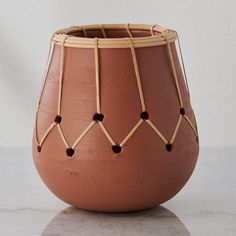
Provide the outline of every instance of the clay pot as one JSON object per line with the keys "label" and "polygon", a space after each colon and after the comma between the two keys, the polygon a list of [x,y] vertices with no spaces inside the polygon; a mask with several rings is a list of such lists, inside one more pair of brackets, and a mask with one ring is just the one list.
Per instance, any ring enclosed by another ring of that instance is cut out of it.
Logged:
{"label": "clay pot", "polygon": [[98,211],[116,212],[140,210],[153,207],[168,200],[178,193],[190,177],[196,164],[199,149],[197,128],[190,100],[187,84],[177,52],[177,33],[173,30],[154,25],[138,25],[132,24],[118,25],[92,25],[81,27],[73,27],[58,31],[52,37],[48,62],[37,111],[33,142],[33,156],[36,167],[43,181],[54,194],[64,201],[76,207]]}

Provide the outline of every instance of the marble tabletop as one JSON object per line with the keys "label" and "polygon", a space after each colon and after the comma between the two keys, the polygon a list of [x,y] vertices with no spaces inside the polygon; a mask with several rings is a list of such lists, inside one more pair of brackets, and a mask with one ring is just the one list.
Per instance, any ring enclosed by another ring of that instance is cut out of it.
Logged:
{"label": "marble tabletop", "polygon": [[77,209],[69,206],[58,199],[45,187],[38,175],[32,161],[30,148],[14,148],[0,147],[0,236],[8,236],[22,235],[26,236],[43,235],[69,235],[95,236],[104,235],[123,235],[121,236],[132,235],[138,236],[141,235],[179,235],[183,236],[187,235],[198,236],[196,235],[221,236],[236,235],[236,147],[206,147],[201,149],[198,163],[193,175],[187,184],[178,195],[161,206],[153,209],[134,213],[116,214],[95,213]]}

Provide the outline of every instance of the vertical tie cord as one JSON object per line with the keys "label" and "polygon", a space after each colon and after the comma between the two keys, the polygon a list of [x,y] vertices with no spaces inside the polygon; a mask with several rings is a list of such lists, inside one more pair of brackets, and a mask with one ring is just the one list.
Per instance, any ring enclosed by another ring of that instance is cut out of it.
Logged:
{"label": "vertical tie cord", "polygon": [[167,45],[168,54],[171,65],[172,70],[174,78],[177,91],[180,104],[181,107],[183,107],[183,103],[181,94],[179,86],[178,79],[175,66],[173,57],[171,47],[168,39],[166,38],[165,38]]}
{"label": "vertical tie cord", "polygon": [[105,30],[103,26],[104,25],[99,26],[101,27],[101,31],[103,35],[104,38],[107,38],[107,35]]}
{"label": "vertical tie cord", "polygon": [[[155,35],[154,32],[154,27],[158,27],[160,26],[155,24],[150,27],[151,35],[154,36]],[[163,33],[163,31],[155,29],[155,32],[157,32],[161,34]]]}
{"label": "vertical tie cord", "polygon": [[39,146],[38,136],[37,125],[38,116],[38,112],[37,110],[35,117],[35,129],[34,133],[35,131],[34,135],[34,139],[37,145]]}
{"label": "vertical tie cord", "polygon": [[130,43],[130,45],[132,56],[134,67],[137,83],[139,93],[141,104],[142,111],[146,111],[146,109],[144,97],[142,87],[140,76],[137,60],[137,59],[134,46],[131,38]]}
{"label": "vertical tie cord", "polygon": [[196,132],[198,136],[198,128],[196,120],[195,113],[193,112],[194,121],[196,129]]}
{"label": "vertical tie cord", "polygon": [[152,25],[150,28],[151,36],[154,36],[154,32],[153,29],[155,26],[156,25]]}
{"label": "vertical tie cord", "polygon": [[86,36],[87,38],[87,34],[86,29],[82,28],[82,30],[85,38]]}
{"label": "vertical tie cord", "polygon": [[37,144],[38,145],[39,145],[38,136],[37,126],[38,120],[38,115],[39,109],[41,102],[43,94],[44,89],[46,84],[46,82],[48,75],[49,69],[51,62],[52,56],[54,49],[55,44],[53,43],[55,42],[51,41],[48,54],[46,69],[45,69],[43,81],[40,92],[37,108],[35,119],[35,140]]}
{"label": "vertical tie cord", "polygon": [[94,51],[95,59],[95,68],[96,90],[96,105],[97,113],[101,114],[100,101],[100,87],[99,70],[99,55],[98,42],[98,38],[95,38],[95,47]]}
{"label": "vertical tie cord", "polygon": [[133,36],[129,28],[129,23],[126,24],[126,29],[130,38],[133,38]]}
{"label": "vertical tie cord", "polygon": [[186,72],[183,58],[182,51],[179,38],[178,34],[177,33],[177,38],[178,46],[180,54],[182,67],[183,69],[185,82],[189,97],[190,97],[190,95],[188,83]]}
{"label": "vertical tie cord", "polygon": [[64,62],[65,46],[65,41],[67,37],[65,37],[62,43],[61,48],[60,65],[60,72],[59,83],[58,100],[58,105],[57,112],[59,116],[61,112],[61,108],[62,92],[62,88],[64,73]]}
{"label": "vertical tie cord", "polygon": [[55,43],[52,41],[51,41],[49,50],[48,55],[46,69],[44,73],[44,77],[42,86],[41,87],[39,99],[38,104],[38,110],[42,99],[42,97],[45,86],[48,74],[49,69],[51,62],[52,56],[54,49]]}

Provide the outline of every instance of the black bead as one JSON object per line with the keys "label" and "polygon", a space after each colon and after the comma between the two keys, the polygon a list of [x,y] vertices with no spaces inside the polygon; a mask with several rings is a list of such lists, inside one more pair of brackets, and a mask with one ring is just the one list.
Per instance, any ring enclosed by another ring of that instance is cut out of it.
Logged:
{"label": "black bead", "polygon": [[95,113],[93,117],[93,120],[98,121],[102,121],[104,119],[104,115],[103,114]]}
{"label": "black bead", "polygon": [[185,110],[182,106],[180,109],[180,113],[181,115],[185,115]]}
{"label": "black bead", "polygon": [[144,120],[145,120],[149,119],[149,115],[147,111],[142,112],[140,113],[140,117]]}
{"label": "black bead", "polygon": [[113,152],[116,153],[120,153],[122,149],[121,146],[117,145],[113,145],[112,148]]}
{"label": "black bead", "polygon": [[61,123],[62,119],[62,117],[58,115],[56,116],[54,121],[58,124]]}
{"label": "black bead", "polygon": [[37,151],[40,152],[41,152],[42,149],[41,146],[38,145],[37,147]]}
{"label": "black bead", "polygon": [[73,156],[74,152],[74,149],[70,148],[67,148],[66,151],[67,156],[71,156],[69,157]]}
{"label": "black bead", "polygon": [[166,145],[166,149],[169,153],[172,149],[172,144],[171,143],[167,143]]}

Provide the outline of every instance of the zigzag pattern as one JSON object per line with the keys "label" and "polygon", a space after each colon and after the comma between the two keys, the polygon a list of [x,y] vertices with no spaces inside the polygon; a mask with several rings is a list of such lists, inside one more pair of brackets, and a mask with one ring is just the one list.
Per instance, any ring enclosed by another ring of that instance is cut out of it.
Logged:
{"label": "zigzag pattern", "polygon": [[[166,146],[167,151],[172,151],[172,145],[174,142],[181,123],[184,118],[186,120],[196,136],[196,140],[198,143],[198,137],[197,126],[196,128],[185,113],[183,102],[179,86],[178,81],[176,70],[170,45],[170,43],[166,37],[165,38],[168,53],[168,57],[170,62],[174,80],[178,96],[180,107],[180,114],[173,133],[171,139],[167,140],[164,136],[159,130],[152,122],[149,118],[149,114],[146,110],[145,100],[144,98],[138,65],[136,55],[135,48],[132,39],[132,35],[127,24],[127,30],[130,36],[130,47],[133,61],[139,94],[141,106],[142,111],[141,111],[139,120],[124,139],[119,144],[115,142],[102,122],[104,117],[101,113],[100,99],[99,56],[98,42],[98,38],[95,38],[95,46],[94,50],[95,62],[96,90],[96,105],[97,113],[95,113],[91,122],[78,137],[73,144],[69,144],[65,136],[60,123],[62,122],[61,111],[62,87],[63,78],[65,41],[70,36],[66,36],[61,46],[60,71],[58,99],[57,114],[54,121],[47,129],[44,133],[42,138],[39,141],[37,133],[37,123],[39,107],[41,102],[43,91],[45,86],[52,55],[54,48],[55,44],[52,40],[51,46],[49,52],[48,62],[41,91],[38,105],[38,109],[36,114],[35,127],[35,139],[37,146],[38,153],[42,148],[43,144],[50,133],[56,126],[64,143],[66,148],[66,152],[67,156],[71,158],[73,156],[75,149],[83,138],[95,124],[99,124],[100,127],[103,132],[112,145],[113,152],[118,153],[122,151],[122,148],[139,128],[143,122],[146,122],[155,132],[160,138]],[[181,57],[183,68],[184,66],[179,40],[177,36]],[[186,85],[188,91],[188,88],[186,76],[185,69],[184,69],[184,73]],[[160,36],[164,37],[163,35]]]}

